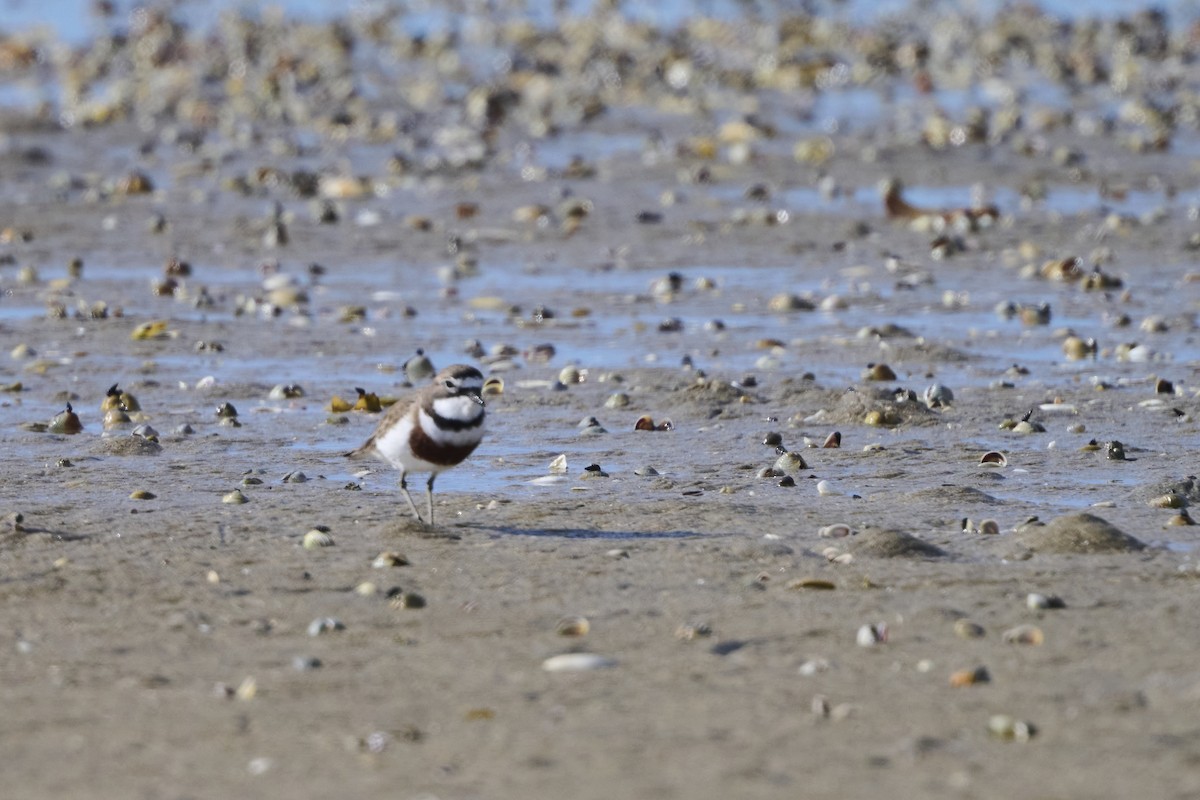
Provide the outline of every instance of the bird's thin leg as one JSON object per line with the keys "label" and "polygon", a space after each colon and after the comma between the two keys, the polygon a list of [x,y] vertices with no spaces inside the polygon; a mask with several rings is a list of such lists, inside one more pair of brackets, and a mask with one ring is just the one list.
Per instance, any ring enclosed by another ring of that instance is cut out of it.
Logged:
{"label": "bird's thin leg", "polygon": [[434,527],[433,497],[433,486],[437,473],[431,473],[427,485],[427,499],[428,523],[429,527]]}
{"label": "bird's thin leg", "polygon": [[407,488],[406,476],[405,472],[401,472],[399,482],[401,491],[404,496],[413,515],[419,523],[423,521]]}

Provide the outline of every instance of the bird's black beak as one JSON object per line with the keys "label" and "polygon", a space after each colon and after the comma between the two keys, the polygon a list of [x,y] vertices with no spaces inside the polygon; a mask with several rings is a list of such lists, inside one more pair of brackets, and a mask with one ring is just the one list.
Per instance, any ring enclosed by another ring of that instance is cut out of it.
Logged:
{"label": "bird's black beak", "polygon": [[486,405],[484,400],[481,394],[481,390],[475,389],[467,389],[465,391],[468,396],[477,403],[482,406]]}

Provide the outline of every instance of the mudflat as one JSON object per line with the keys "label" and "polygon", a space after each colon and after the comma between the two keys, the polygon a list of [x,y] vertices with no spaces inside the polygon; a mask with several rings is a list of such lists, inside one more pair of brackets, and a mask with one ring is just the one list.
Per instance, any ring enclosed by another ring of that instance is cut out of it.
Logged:
{"label": "mudflat", "polygon": [[[0,38],[4,81],[38,100],[0,109],[0,442],[0,688],[5,791],[15,797],[810,797],[1194,797],[1200,790],[1197,540],[1187,509],[1200,498],[1197,470],[1197,134],[1185,29],[1146,11],[1122,21],[1063,24],[1025,6],[985,19],[950,14],[930,27],[915,13],[859,22],[798,15],[691,21],[667,31],[606,11],[540,28],[508,16],[475,17],[459,36],[414,36],[388,14],[322,22],[231,17],[207,34],[153,13],[135,18],[127,37],[69,46],[35,33]],[[438,366],[471,362],[499,381],[487,397],[489,436],[469,461],[438,478],[436,530],[410,520],[391,469],[341,458],[370,434],[379,415],[350,409],[361,393],[403,403],[413,390],[402,367],[420,349]],[[63,433],[68,402],[83,431]]]}

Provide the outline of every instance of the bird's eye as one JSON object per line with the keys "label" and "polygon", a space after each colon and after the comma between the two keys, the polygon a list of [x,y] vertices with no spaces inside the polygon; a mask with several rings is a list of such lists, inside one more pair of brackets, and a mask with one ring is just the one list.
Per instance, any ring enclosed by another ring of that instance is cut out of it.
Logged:
{"label": "bird's eye", "polygon": [[448,379],[444,381],[444,385],[447,389],[452,390],[456,388],[454,380]]}

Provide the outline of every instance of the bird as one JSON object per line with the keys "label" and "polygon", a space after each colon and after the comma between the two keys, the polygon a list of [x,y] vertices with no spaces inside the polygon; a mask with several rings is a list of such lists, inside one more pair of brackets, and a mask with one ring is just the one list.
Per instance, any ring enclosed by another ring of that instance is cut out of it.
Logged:
{"label": "bird", "polygon": [[431,361],[425,354],[423,349],[418,348],[413,356],[408,359],[403,365],[403,370],[408,381],[414,385],[418,385],[435,374],[436,371]]}
{"label": "bird", "polygon": [[[482,394],[484,378],[479,370],[470,365],[456,364],[439,371],[432,383],[424,387],[407,402],[398,402],[389,408],[371,436],[359,447],[343,455],[354,459],[372,457],[390,464],[399,470],[400,489],[414,517],[430,528],[434,527],[433,496],[434,481],[440,472],[460,464],[472,454],[483,438],[486,407]],[[428,473],[426,518],[422,518],[408,490],[407,478],[410,473]]]}

